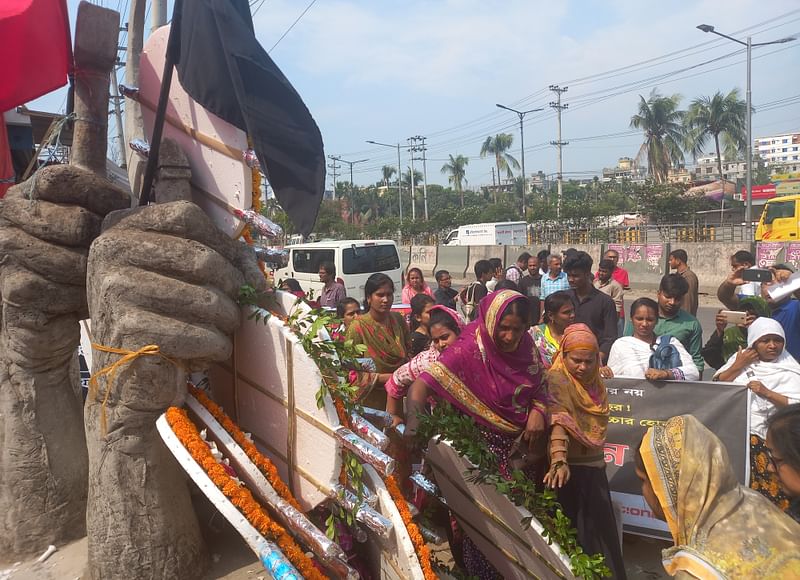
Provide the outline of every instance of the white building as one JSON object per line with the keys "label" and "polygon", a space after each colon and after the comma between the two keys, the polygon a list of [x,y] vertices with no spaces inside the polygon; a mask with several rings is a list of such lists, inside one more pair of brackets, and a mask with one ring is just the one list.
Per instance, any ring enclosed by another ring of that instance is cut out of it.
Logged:
{"label": "white building", "polygon": [[800,133],[785,134],[772,136],[759,137],[754,140],[754,152],[764,160],[768,166],[777,165],[783,165],[795,163],[800,163]]}
{"label": "white building", "polygon": [[722,179],[733,181],[746,178],[746,164],[745,160],[728,162],[723,155],[721,159],[723,175],[720,177],[717,163],[717,159],[715,155],[711,155],[698,158],[693,173],[693,179],[697,181],[710,181]]}

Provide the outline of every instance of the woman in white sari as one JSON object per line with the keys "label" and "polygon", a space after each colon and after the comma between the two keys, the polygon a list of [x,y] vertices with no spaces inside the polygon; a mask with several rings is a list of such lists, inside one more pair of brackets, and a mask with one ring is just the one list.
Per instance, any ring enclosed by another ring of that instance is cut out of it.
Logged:
{"label": "woman in white sari", "polygon": [[631,306],[630,313],[633,330],[633,336],[620,337],[614,342],[610,351],[607,367],[601,370],[601,374],[605,377],[645,378],[649,380],[699,380],[700,374],[691,356],[675,337],[670,337],[669,344],[676,350],[680,357],[680,365],[674,368],[664,369],[651,368],[650,359],[658,345],[659,339],[654,330],[658,320],[658,304],[650,298],[638,298]]}
{"label": "woman in white sari", "polygon": [[774,410],[800,401],[800,365],[785,349],[785,335],[783,327],[772,318],[760,317],[753,322],[748,330],[748,345],[746,349],[739,349],[714,376],[714,380],[744,384],[752,391],[750,407],[751,479],[750,486],[769,498],[784,511],[789,505],[789,499],[781,490],[776,477],[769,469],[769,457],[765,442],[768,417]]}

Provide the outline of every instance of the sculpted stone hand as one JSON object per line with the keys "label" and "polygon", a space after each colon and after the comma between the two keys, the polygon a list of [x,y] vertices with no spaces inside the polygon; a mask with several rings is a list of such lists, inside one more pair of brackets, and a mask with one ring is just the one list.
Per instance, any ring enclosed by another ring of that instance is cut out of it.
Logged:
{"label": "sculpted stone hand", "polygon": [[130,206],[130,195],[106,180],[107,117],[109,75],[116,59],[119,19],[117,12],[83,2],[78,11],[74,49],[75,69],[75,126],[69,166],[49,166],[38,171],[29,180],[10,189],[0,204],[0,294],[2,301],[0,332],[0,561],[38,553],[50,543],[58,545],[84,535],[87,485],[87,460],[77,358],[80,319],[88,317],[85,284],[88,248],[100,231],[102,220],[108,212]]}
{"label": "sculpted stone hand", "polygon": [[50,543],[57,544],[82,536],[85,530],[85,515],[87,464],[77,354],[80,320],[88,316],[85,286],[86,265],[89,246],[99,233],[102,219],[110,211],[131,205],[128,193],[111,185],[107,180],[82,167],[61,165],[44,168],[25,183],[12,187],[0,204],[0,294],[2,298],[2,325],[0,329],[0,515],[0,556],[17,557],[39,552]]}
{"label": "sculpted stone hand", "polygon": [[[261,290],[266,285],[251,248],[222,234],[200,208],[186,200],[116,212],[106,219],[101,235],[90,248],[87,284],[95,344],[133,352],[147,345],[158,345],[161,355],[143,355],[121,366],[112,383],[101,377],[98,390],[86,403],[86,431],[90,462],[88,520],[90,571],[93,578],[201,578],[206,559],[184,475],[156,432],[155,421],[169,406],[182,404],[186,396],[186,371],[207,368],[210,362],[227,360],[232,351],[231,335],[240,322],[240,309],[236,301],[241,286],[247,283]],[[122,355],[94,350],[93,374],[119,361]]]}

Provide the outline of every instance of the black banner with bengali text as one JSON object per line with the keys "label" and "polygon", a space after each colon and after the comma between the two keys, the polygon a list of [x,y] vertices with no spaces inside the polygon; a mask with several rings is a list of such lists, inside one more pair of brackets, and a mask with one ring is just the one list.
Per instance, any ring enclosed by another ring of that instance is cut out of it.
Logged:
{"label": "black banner with bengali text", "polygon": [[723,383],[680,381],[664,382],[650,382],[646,380],[614,378],[606,381],[610,411],[610,418],[605,453],[607,473],[613,501],[621,507],[624,530],[633,533],[671,539],[666,523],[654,518],[641,493],[641,484],[634,471],[635,450],[647,428],[677,415],[692,414],[721,439],[727,449],[733,470],[742,484],[749,480],[749,417],[748,390],[742,385]]}

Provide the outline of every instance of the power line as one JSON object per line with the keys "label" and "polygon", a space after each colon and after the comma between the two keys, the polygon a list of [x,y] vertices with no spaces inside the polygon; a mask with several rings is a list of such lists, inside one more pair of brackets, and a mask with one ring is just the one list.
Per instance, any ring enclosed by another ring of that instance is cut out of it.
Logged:
{"label": "power line", "polygon": [[267,52],[271,53],[275,48],[286,36],[303,17],[316,2],[318,0],[312,0],[308,5],[289,27],[274,44]]}

